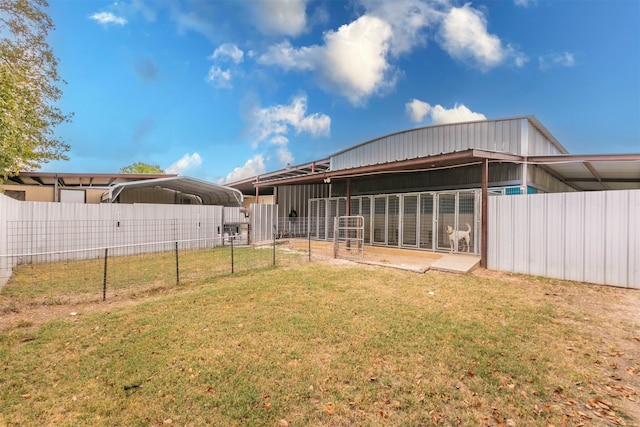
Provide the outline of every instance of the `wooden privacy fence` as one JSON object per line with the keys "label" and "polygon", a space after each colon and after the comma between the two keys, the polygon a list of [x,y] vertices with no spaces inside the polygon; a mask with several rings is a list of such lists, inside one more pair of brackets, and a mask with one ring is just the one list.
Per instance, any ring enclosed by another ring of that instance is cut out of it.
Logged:
{"label": "wooden privacy fence", "polygon": [[496,196],[489,197],[488,240],[488,268],[496,270],[621,287],[640,289],[640,190],[612,191]]}

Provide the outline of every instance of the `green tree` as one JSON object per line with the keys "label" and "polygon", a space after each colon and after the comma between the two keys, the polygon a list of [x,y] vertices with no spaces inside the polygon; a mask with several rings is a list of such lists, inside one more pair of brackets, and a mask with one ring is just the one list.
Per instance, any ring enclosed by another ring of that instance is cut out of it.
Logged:
{"label": "green tree", "polygon": [[57,60],[47,42],[47,35],[55,28],[51,19],[44,11],[48,6],[47,0],[0,0],[0,183],[9,176],[16,175],[23,170],[33,170],[52,160],[69,159],[65,154],[70,147],[54,135],[54,128],[58,125],[71,120],[72,114],[65,114],[53,104],[62,97],[62,91],[58,85],[67,83],[59,76],[57,69]]}
{"label": "green tree", "polygon": [[152,165],[142,162],[137,162],[131,165],[127,166],[120,169],[120,173],[127,174],[163,174],[166,172],[158,165]]}

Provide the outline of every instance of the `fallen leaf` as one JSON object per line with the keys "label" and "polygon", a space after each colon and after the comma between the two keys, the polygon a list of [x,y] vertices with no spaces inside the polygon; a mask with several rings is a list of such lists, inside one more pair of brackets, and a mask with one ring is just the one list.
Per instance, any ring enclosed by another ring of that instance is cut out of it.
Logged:
{"label": "fallen leaf", "polygon": [[278,421],[278,425],[282,427],[288,427],[289,425],[288,421],[285,419],[281,419]]}
{"label": "fallen leaf", "polygon": [[328,403],[325,407],[325,411],[329,414],[334,414],[335,410],[333,403]]}

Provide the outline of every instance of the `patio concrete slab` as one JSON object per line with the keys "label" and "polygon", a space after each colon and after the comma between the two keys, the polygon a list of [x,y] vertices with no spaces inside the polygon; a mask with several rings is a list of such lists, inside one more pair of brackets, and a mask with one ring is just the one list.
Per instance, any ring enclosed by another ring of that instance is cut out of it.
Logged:
{"label": "patio concrete slab", "polygon": [[448,254],[441,257],[430,265],[431,270],[465,274],[469,273],[480,265],[480,257],[478,256],[458,254]]}

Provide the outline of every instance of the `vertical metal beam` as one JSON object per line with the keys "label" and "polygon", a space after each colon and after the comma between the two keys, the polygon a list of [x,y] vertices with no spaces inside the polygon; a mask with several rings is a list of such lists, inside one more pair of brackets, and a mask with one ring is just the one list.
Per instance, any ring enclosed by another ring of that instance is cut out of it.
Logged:
{"label": "vertical metal beam", "polygon": [[488,218],[488,159],[484,158],[482,165],[482,183],[481,206],[481,268],[487,268],[487,240],[488,232],[487,228]]}
{"label": "vertical metal beam", "polygon": [[256,177],[255,190],[255,203],[258,204],[259,202],[259,188],[258,183],[259,185],[260,177],[258,176]]}
{"label": "vertical metal beam", "polygon": [[55,174],[54,181],[54,202],[58,202],[59,201],[58,192],[58,176],[59,175]]}
{"label": "vertical metal beam", "polygon": [[347,178],[346,183],[346,216],[350,216],[351,214],[350,210],[351,194],[351,188],[350,190],[351,184],[351,178]]}

